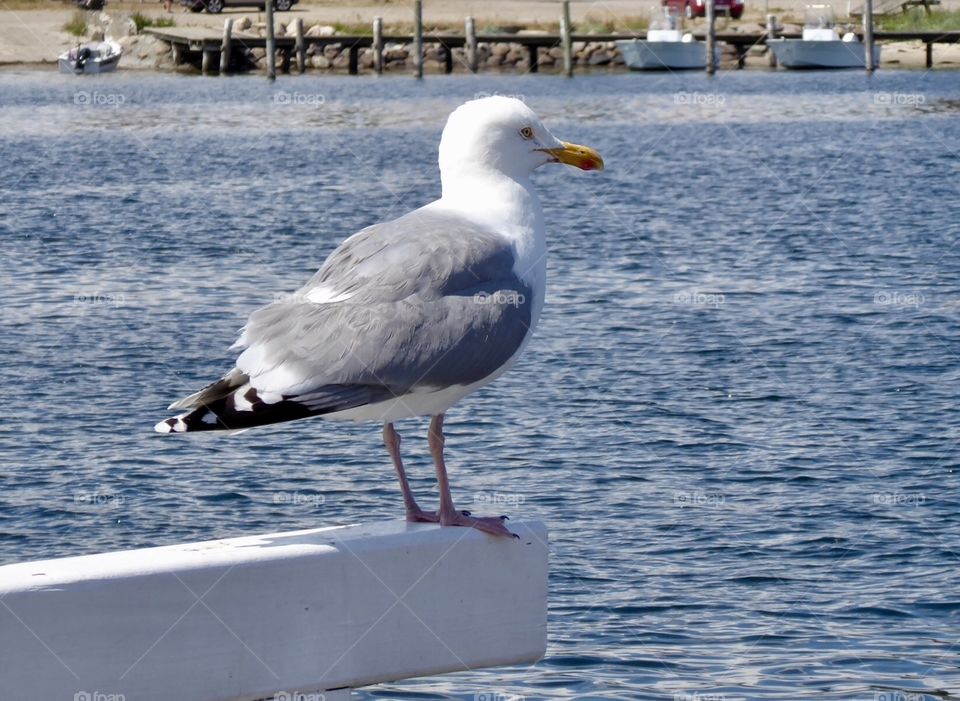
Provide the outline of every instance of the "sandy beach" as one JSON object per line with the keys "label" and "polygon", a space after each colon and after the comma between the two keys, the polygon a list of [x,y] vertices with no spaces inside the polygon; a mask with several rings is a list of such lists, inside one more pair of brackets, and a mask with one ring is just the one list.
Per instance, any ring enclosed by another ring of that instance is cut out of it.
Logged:
{"label": "sandy beach", "polygon": [[[14,6],[0,2],[0,66],[55,63],[58,54],[79,40],[62,29],[77,10],[70,4],[45,2],[22,2]],[[517,26],[522,27],[545,27],[557,23],[561,4],[554,0],[445,0],[434,2],[424,2],[425,25],[459,26],[467,16],[475,17],[479,27]],[[364,25],[380,15],[388,28],[405,29],[412,22],[410,5],[402,1],[354,4],[338,1],[308,1],[295,6],[292,12],[278,13],[278,21],[286,22],[295,17],[303,18],[305,24]],[[164,11],[162,2],[111,2],[105,11],[116,27],[123,26],[134,11],[154,18],[171,17],[178,27],[199,27],[222,28],[225,17],[259,16],[254,8],[229,8],[219,15],[192,13],[175,4],[172,12]],[[645,6],[634,1],[571,2],[574,27],[627,32],[648,14]],[[784,22],[801,21],[806,0],[768,0],[766,4],[748,3],[744,19],[729,24],[721,18],[720,29],[738,27],[742,31],[759,31],[768,8]],[[924,45],[918,41],[884,45],[882,63],[891,67],[922,68],[925,60]],[[934,66],[941,67],[960,67],[960,45],[939,44],[934,47]],[[946,10],[960,8],[960,0],[947,0],[940,6]],[[834,4],[838,19],[845,14],[847,5],[843,2]],[[765,65],[765,59],[755,57],[747,64]],[[123,68],[151,67],[144,65],[135,66],[125,59]],[[696,20],[692,27],[697,27],[704,20]]]}

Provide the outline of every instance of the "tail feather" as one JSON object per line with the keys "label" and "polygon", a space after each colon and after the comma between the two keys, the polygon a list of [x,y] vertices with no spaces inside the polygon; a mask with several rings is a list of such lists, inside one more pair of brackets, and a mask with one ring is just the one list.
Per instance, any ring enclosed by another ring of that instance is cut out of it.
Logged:
{"label": "tail feather", "polygon": [[239,387],[245,384],[249,379],[247,375],[235,367],[222,378],[208,385],[201,390],[171,404],[167,409],[172,410],[199,408],[226,397]]}
{"label": "tail feather", "polygon": [[218,430],[236,431],[259,426],[323,415],[385,400],[394,396],[386,388],[361,385],[331,385],[297,396],[268,396],[266,402],[255,388],[246,382],[237,387],[224,391],[235,370],[221,380],[174,404],[171,408],[190,408],[188,412],[163,420],[155,425],[155,431],[162,433],[177,433]]}

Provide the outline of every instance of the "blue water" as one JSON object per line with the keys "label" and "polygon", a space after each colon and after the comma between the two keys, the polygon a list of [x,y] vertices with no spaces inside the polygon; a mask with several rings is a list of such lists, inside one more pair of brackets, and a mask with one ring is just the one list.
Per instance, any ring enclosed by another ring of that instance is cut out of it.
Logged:
{"label": "blue water", "polygon": [[[458,405],[448,416],[448,449],[455,499],[481,513],[492,495],[516,518],[543,519],[551,534],[549,650],[540,664],[386,685],[357,693],[363,699],[469,699],[520,694],[528,699],[823,699],[932,701],[960,696],[960,491],[957,484],[960,364],[960,82],[951,71],[797,74],[757,72],[675,76],[503,77],[357,78],[207,79],[125,73],[86,81],[39,72],[0,72],[0,319],[0,379],[4,408],[0,428],[0,563],[397,517],[402,504],[377,427],[307,422],[224,437],[172,440],[151,432],[168,404],[228,368],[228,347],[250,310],[298,287],[345,235],[423,204],[438,195],[435,151],[444,116],[463,99],[494,92],[523,95],[559,137],[595,146],[608,161],[602,175],[548,167],[536,176],[550,230],[549,294],[539,333],[512,373]],[[436,499],[421,421],[400,424],[416,490],[428,504]]]}

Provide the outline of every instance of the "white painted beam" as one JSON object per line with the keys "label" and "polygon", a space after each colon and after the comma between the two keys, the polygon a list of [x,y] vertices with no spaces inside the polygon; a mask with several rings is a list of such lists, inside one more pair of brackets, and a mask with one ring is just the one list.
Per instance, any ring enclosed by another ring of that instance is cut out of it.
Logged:
{"label": "white painted beam", "polygon": [[3,701],[112,701],[197,701],[248,700],[272,697],[277,691],[321,691],[490,666],[533,662],[543,656],[546,644],[547,532],[540,522],[510,523],[520,540],[497,538],[469,529],[389,521],[0,566],[0,688]]}

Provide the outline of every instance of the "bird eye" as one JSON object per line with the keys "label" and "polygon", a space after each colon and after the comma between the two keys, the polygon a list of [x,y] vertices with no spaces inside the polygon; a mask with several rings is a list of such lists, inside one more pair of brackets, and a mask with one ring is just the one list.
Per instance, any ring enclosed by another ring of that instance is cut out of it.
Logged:
{"label": "bird eye", "polygon": [[532,139],[534,135],[533,129],[528,126],[520,129],[520,133],[521,137],[527,140]]}

